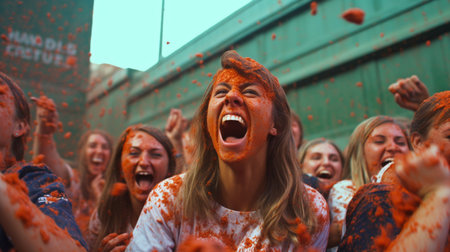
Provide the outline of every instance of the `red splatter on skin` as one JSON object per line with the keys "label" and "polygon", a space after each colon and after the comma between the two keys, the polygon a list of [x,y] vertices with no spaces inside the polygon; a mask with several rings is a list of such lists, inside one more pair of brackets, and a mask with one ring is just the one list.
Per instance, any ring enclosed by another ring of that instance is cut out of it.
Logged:
{"label": "red splatter on skin", "polygon": [[201,53],[197,53],[196,52],[195,57],[199,58],[203,58],[204,55]]}
{"label": "red splatter on skin", "polygon": [[430,46],[431,45],[431,41],[429,40],[426,41],[426,46]]}
{"label": "red splatter on skin", "polygon": [[113,196],[119,196],[124,195],[127,191],[128,189],[126,184],[118,182],[119,183],[115,183],[112,188],[110,193],[112,197]]}
{"label": "red splatter on skin", "polygon": [[40,230],[40,235],[42,240],[46,245],[49,242],[50,238],[48,233],[42,228]]}
{"label": "red splatter on skin", "polygon": [[317,2],[313,1],[310,3],[310,7],[311,11],[310,12],[312,16],[313,14],[313,16],[317,14]]}
{"label": "red splatter on skin", "polygon": [[56,107],[53,101],[47,97],[45,96],[40,96],[40,98],[35,100],[36,104],[40,107],[42,107],[50,111],[56,111]]}
{"label": "red splatter on skin", "polygon": [[[267,120],[267,118],[272,118],[272,101],[274,93],[270,91],[268,85],[254,77],[247,78],[241,75],[234,69],[225,69],[216,75],[216,79],[213,85],[213,89],[208,106],[207,121],[208,132],[211,137],[214,147],[221,160],[226,160],[229,162],[233,162],[247,158],[251,158],[255,151],[267,144],[266,140],[269,129],[271,128],[272,120]],[[251,122],[247,128],[246,141],[234,148],[230,148],[226,147],[225,142],[220,136],[220,121],[225,114],[233,114],[241,116],[245,122]],[[232,106],[228,103],[229,99],[239,99],[240,106]],[[255,97],[247,92],[252,90],[261,96]],[[246,83],[255,83],[255,85],[242,89]],[[255,60],[254,67],[261,66]]]}
{"label": "red splatter on skin", "polygon": [[341,17],[347,21],[348,22],[353,23],[359,25],[361,25],[364,21],[365,12],[362,10],[358,8],[351,8],[342,13]]}
{"label": "red splatter on skin", "polygon": [[42,163],[43,159],[44,161],[45,156],[42,154],[41,154],[37,155],[37,156],[33,158],[32,163],[34,164],[38,164]]}
{"label": "red splatter on skin", "polygon": [[276,34],[274,33],[272,33],[271,38],[273,40],[277,39],[276,38]]}
{"label": "red splatter on skin", "polygon": [[309,115],[307,116],[308,120],[311,120],[309,121],[313,120],[313,115]]}

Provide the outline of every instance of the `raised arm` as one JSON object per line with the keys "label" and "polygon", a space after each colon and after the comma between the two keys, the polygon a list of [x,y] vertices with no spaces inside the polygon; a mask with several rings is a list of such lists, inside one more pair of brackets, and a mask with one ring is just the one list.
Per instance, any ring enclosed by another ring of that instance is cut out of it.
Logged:
{"label": "raised arm", "polygon": [[391,84],[388,89],[393,95],[394,93],[394,98],[397,104],[401,107],[409,110],[416,111],[421,103],[427,98],[429,97],[429,93],[426,86],[416,75],[412,75],[411,77],[403,79],[399,79],[396,83]]}
{"label": "raised arm", "polygon": [[33,97],[30,99],[36,103],[36,121],[37,123],[33,139],[33,159],[37,158],[40,154],[43,163],[47,164],[50,170],[54,172],[58,177],[62,178],[66,187],[70,187],[70,182],[73,175],[71,167],[62,159],[57,149],[54,139],[54,133],[57,131],[59,122],[57,109],[53,101],[45,96],[38,98]]}
{"label": "raised arm", "polygon": [[389,247],[389,251],[444,251],[448,236],[450,221],[450,172],[447,161],[440,154],[437,146],[432,146],[420,154],[415,154],[411,153],[399,161],[396,167],[396,171],[405,188],[416,194],[422,198],[422,202],[403,228],[401,232]]}
{"label": "raised arm", "polygon": [[[68,225],[63,229],[57,225],[53,219],[47,215],[31,201],[26,192],[27,188],[23,181],[22,182],[16,174],[10,174],[6,175],[0,174],[0,194],[3,195],[0,199],[0,210],[1,214],[0,221],[1,226],[10,239],[14,247],[18,251],[62,251],[85,251],[85,248],[65,230],[73,230]],[[60,219],[65,217],[65,212],[58,213]],[[75,224],[73,218],[71,223]],[[80,233],[79,237],[82,239]],[[66,220],[65,222],[71,222]]]}
{"label": "raised arm", "polygon": [[175,174],[183,173],[184,169],[185,162],[183,154],[184,152],[182,139],[182,135],[186,126],[187,120],[183,117],[181,109],[171,109],[165,128],[165,132],[167,136],[173,145],[175,149],[176,163]]}

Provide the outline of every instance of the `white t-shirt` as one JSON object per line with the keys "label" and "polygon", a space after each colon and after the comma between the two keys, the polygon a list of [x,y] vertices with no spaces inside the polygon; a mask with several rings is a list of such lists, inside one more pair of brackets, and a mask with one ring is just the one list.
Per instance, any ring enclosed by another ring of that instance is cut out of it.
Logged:
{"label": "white t-shirt", "polygon": [[[330,212],[331,218],[331,223],[342,223],[342,232],[341,237],[343,237],[345,230],[345,218],[348,205],[356,191],[356,188],[351,180],[342,180],[334,184],[329,193],[328,200],[328,204]],[[334,248],[328,249],[328,251],[337,251],[337,247],[332,247]]]}
{"label": "white t-shirt", "polygon": [[[262,225],[262,219],[258,211],[246,212],[241,212],[228,209],[214,202],[215,218],[207,219],[206,218],[190,220],[181,216],[182,211],[175,201],[183,180],[183,176],[175,176],[160,183],[151,193],[142,211],[137,224],[133,232],[133,237],[126,251],[173,251],[184,241],[190,237],[213,239],[223,245],[236,251],[267,251],[271,250],[288,251],[296,251],[294,245],[287,241],[275,247],[270,246],[268,238],[260,241]],[[328,208],[324,199],[319,192],[308,186],[304,185],[319,223],[322,223],[315,234],[311,236],[311,242],[305,246],[315,248],[321,251],[325,250],[328,238],[329,224]]]}

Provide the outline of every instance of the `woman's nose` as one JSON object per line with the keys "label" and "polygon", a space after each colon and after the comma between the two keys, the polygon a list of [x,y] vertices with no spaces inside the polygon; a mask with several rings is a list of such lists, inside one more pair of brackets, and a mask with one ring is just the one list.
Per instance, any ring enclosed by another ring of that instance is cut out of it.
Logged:
{"label": "woman's nose", "polygon": [[140,155],[140,156],[138,165],[142,167],[146,167],[150,166],[150,156],[146,153],[145,152]]}
{"label": "woman's nose", "polygon": [[388,144],[387,149],[386,147],[387,151],[392,152],[400,152],[401,150],[400,146],[396,143],[394,142],[396,141],[390,141]]}
{"label": "woman's nose", "polygon": [[240,106],[244,103],[243,102],[240,92],[234,89],[232,89],[227,93],[225,101],[225,105],[236,106]]}

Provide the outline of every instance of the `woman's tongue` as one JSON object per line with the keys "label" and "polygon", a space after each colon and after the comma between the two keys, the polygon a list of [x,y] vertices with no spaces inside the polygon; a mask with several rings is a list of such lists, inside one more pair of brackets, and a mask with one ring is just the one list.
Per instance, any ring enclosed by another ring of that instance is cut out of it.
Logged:
{"label": "woman's tongue", "polygon": [[136,178],[136,184],[137,184],[139,189],[145,191],[149,191],[152,189],[153,185],[153,177],[150,175],[141,176],[143,175],[137,175]]}
{"label": "woman's tongue", "polygon": [[227,138],[226,136],[225,142],[230,143],[235,143],[241,140],[241,138],[239,138],[232,136],[228,136]]}

